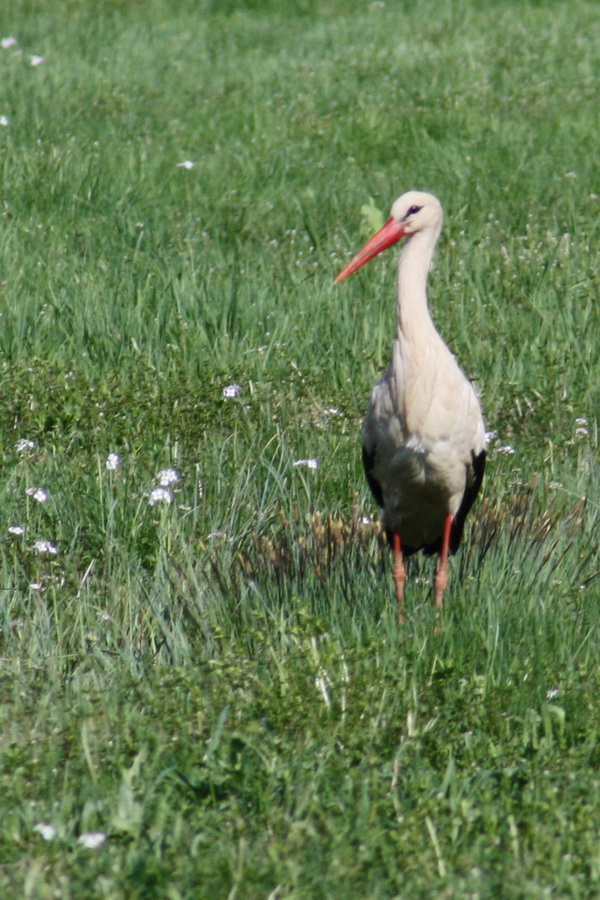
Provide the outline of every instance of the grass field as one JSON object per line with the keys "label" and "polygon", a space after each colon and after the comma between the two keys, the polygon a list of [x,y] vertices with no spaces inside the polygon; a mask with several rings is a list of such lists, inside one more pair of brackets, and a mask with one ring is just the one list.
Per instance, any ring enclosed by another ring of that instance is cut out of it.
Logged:
{"label": "grass field", "polygon": [[[598,421],[600,313],[598,140],[600,17],[592,0],[405,1],[223,0],[14,0],[0,15],[0,363],[0,537],[0,895],[27,899],[256,900],[600,897],[600,597]],[[394,253],[337,288],[332,280],[404,190],[434,191],[443,201],[447,218],[429,287],[437,325],[480,390],[492,439],[484,490],[453,568],[439,634],[433,631],[432,560],[413,560],[407,587],[407,624],[397,626],[389,558],[367,517],[378,517],[360,469],[360,427],[371,387],[387,365],[393,331]]]}

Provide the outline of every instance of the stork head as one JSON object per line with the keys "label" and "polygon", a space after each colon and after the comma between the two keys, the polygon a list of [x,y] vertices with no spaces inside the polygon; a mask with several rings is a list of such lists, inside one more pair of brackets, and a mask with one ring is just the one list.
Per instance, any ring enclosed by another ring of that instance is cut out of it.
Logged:
{"label": "stork head", "polygon": [[367,243],[335,279],[337,283],[355,272],[376,255],[405,237],[409,237],[421,231],[430,230],[435,244],[441,228],[443,219],[443,211],[439,200],[433,195],[418,191],[411,191],[404,194],[394,202],[389,220]]}

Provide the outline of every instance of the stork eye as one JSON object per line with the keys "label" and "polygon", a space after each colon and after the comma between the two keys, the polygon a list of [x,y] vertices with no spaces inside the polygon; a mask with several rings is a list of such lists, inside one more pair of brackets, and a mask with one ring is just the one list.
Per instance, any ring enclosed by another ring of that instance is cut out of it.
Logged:
{"label": "stork eye", "polygon": [[419,212],[422,208],[422,206],[414,205],[409,208],[405,217],[406,218]]}

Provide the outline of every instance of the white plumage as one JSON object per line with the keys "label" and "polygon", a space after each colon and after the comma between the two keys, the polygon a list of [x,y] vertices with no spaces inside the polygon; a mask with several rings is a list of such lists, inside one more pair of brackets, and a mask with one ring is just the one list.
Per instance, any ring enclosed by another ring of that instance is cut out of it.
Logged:
{"label": "white plumage", "polygon": [[340,282],[384,249],[405,237],[398,265],[397,326],[389,368],[373,390],[363,430],[363,458],[367,479],[383,515],[383,522],[394,551],[394,574],[401,621],[405,574],[404,557],[419,550],[441,553],[435,584],[436,609],[440,607],[447,582],[447,557],[458,550],[466,516],[473,503],[482,481],[485,462],[485,429],[478,396],[435,328],[429,313],[426,290],[428,273],[443,222],[442,204],[432,194],[410,191],[398,199],[392,207],[391,218],[335,279]]}

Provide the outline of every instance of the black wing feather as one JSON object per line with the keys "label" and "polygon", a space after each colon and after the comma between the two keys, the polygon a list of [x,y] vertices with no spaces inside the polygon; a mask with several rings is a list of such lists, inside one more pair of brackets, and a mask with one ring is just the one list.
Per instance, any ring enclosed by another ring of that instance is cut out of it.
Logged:
{"label": "black wing feather", "polygon": [[460,506],[454,518],[450,542],[450,552],[453,554],[457,552],[462,538],[466,518],[475,501],[481,487],[484,475],[486,459],[486,451],[484,450],[477,455],[472,451],[472,478],[471,482],[466,489]]}
{"label": "black wing feather", "polygon": [[[384,500],[381,486],[375,477],[373,473],[377,448],[375,445],[371,450],[363,443],[362,452],[363,465],[368,484],[377,503],[382,510],[384,509]],[[409,557],[423,548],[419,547],[414,548],[403,546],[402,551],[404,556]],[[392,546],[393,534],[389,529],[386,529],[386,537],[390,547]],[[438,548],[436,544],[437,549],[433,549],[429,552],[437,552]],[[427,547],[424,552],[428,552]]]}
{"label": "black wing feather", "polygon": [[373,472],[376,454],[376,445],[371,450],[363,443],[362,452],[362,457],[364,469],[367,481],[373,495],[379,507],[383,509],[384,503],[383,495],[381,486],[374,476]]}

